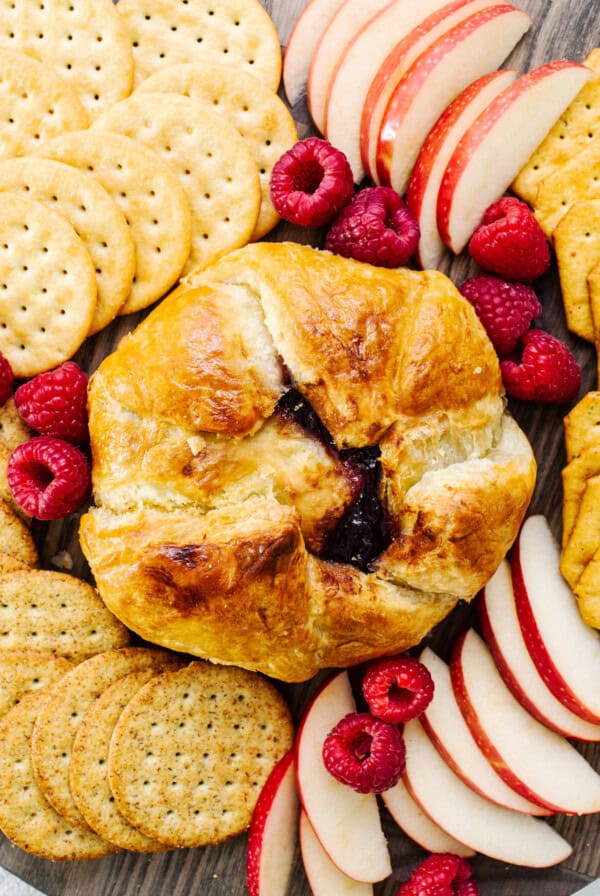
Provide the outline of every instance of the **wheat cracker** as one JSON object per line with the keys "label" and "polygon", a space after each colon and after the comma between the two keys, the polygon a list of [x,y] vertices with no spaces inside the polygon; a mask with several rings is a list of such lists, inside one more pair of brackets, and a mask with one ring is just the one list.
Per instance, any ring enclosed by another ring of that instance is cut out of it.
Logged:
{"label": "wheat cracker", "polygon": [[47,697],[47,689],[42,689],[27,695],[3,717],[0,723],[0,829],[14,844],[29,853],[50,860],[73,860],[99,858],[115,852],[116,848],[90,831],[81,830],[64,819],[50,806],[36,783],[31,760],[31,737],[38,714]]}
{"label": "wheat cracker", "polygon": [[185,63],[161,69],[140,84],[136,91],[155,93],[177,93],[200,100],[222,115],[235,126],[246,142],[258,168],[261,187],[261,205],[258,219],[250,239],[257,240],[270,231],[280,219],[270,198],[270,180],[273,167],[279,159],[298,139],[296,125],[289,111],[278,95],[252,75],[229,65],[213,63]]}
{"label": "wheat cracker", "polygon": [[587,449],[600,444],[600,391],[590,389],[571,409],[563,420],[565,439],[566,461],[569,463]]}
{"label": "wheat cracker", "polygon": [[0,648],[34,649],[51,652],[75,661],[80,661],[99,652],[128,645],[130,641],[130,633],[105,606],[94,587],[72,575],[54,570],[27,569],[5,574],[0,579]]}
{"label": "wheat cracker", "polygon": [[66,659],[47,652],[28,650],[0,650],[0,716],[4,716],[11,708],[19,703],[26,694],[49,686],[61,679],[66,672],[73,668],[73,663]]}
{"label": "wheat cracker", "polygon": [[588,285],[588,276],[600,259],[600,199],[574,202],[554,229],[552,236],[556,257],[567,326],[569,330],[590,342],[594,342],[594,317]]}
{"label": "wheat cracker", "polygon": [[[23,564],[29,569],[37,567],[39,561],[37,549],[31,533],[27,525],[21,517],[16,514],[9,504],[0,499],[0,553],[8,555]],[[4,639],[0,637],[0,648]]]}
{"label": "wheat cracker", "polygon": [[31,436],[32,432],[19,413],[14,398],[11,396],[0,409],[0,443],[12,450],[20,444],[28,440]]}
{"label": "wheat cracker", "polygon": [[600,133],[597,133],[585,148],[565,162],[561,168],[554,170],[540,181],[534,205],[534,214],[546,236],[550,238],[561,219],[573,204],[579,201],[600,198]]}
{"label": "wheat cracker", "polygon": [[7,573],[32,568],[10,555],[0,551],[0,576],[1,576]]}
{"label": "wheat cracker", "polygon": [[76,733],[87,711],[95,699],[120,677],[141,668],[151,668],[158,670],[171,660],[171,656],[165,650],[137,647],[127,647],[98,654],[80,663],[53,686],[37,718],[32,739],[32,758],[36,779],[45,796],[53,807],[73,824],[90,829],[73,798],[69,783],[70,758]]}
{"label": "wheat cracker", "polygon": [[196,61],[226,63],[256,76],[273,90],[278,90],[281,74],[281,50],[279,38],[273,22],[263,6],[256,0],[196,0],[192,3],[187,0],[119,0],[117,8],[125,24],[133,49],[135,86],[154,72],[167,65]]}
{"label": "wheat cracker", "polygon": [[93,262],[83,242],[66,219],[40,202],[20,195],[0,193],[0,350],[9,362],[16,377],[26,378],[55,367],[73,356],[88,334],[96,306],[97,288]]}
{"label": "wheat cracker", "polygon": [[163,296],[177,281],[188,258],[191,244],[191,212],[189,202],[176,174],[153,150],[126,136],[107,132],[100,134],[92,130],[67,133],[41,147],[41,155],[79,168],[95,177],[116,201],[126,218],[135,245],[136,267],[131,292],[120,309],[119,314],[128,314],[145,308]]}
{"label": "wheat cracker", "polygon": [[97,119],[92,128],[92,133],[101,130],[116,132],[137,140],[156,151],[177,175],[189,201],[192,215],[192,237],[190,253],[185,270],[204,268],[223,255],[247,243],[255,227],[260,207],[261,191],[257,167],[244,140],[229,121],[222,116],[207,109],[203,102],[177,94],[137,93],[110,108]]}
{"label": "wheat cracker", "polygon": [[600,475],[589,477],[585,482],[578,513],[573,527],[566,544],[561,553],[560,569],[563,576],[572,588],[575,586],[583,571],[600,546]]}
{"label": "wheat cracker", "polygon": [[562,504],[562,546],[565,547],[571,535],[579,513],[586,482],[592,477],[600,475],[600,443],[587,448],[569,462],[561,471],[563,497]]}
{"label": "wheat cracker", "polygon": [[20,157],[0,162],[0,191],[20,193],[41,202],[67,219],[83,242],[94,264],[97,287],[97,301],[89,333],[94,334],[111,322],[131,291],[136,261],[133,238],[124,215],[114,199],[98,180],[74,167],[58,161],[34,157]]}
{"label": "wheat cracker", "polygon": [[115,727],[109,752],[109,782],[118,808],[132,824],[147,835],[173,848],[198,846],[221,841],[244,830],[248,825],[261,788],[275,764],[292,745],[293,729],[288,708],[273,684],[257,674],[234,667],[195,661],[183,669],[158,675],[142,687],[124,709]]}
{"label": "wheat cracker", "polygon": [[44,0],[40,3],[29,0],[3,0],[0,4],[0,47],[25,52],[43,63],[49,81],[62,81],[74,90],[91,118],[95,117],[103,107],[111,105],[130,93],[133,82],[133,57],[128,33],[111,0]]}
{"label": "wheat cracker", "polygon": [[31,519],[25,512],[17,502],[13,496],[12,491],[9,485],[7,473],[9,459],[12,452],[8,446],[0,442],[0,500],[10,507],[10,509],[28,525],[31,523]]}
{"label": "wheat cracker", "polygon": [[73,87],[56,77],[49,77],[48,68],[37,60],[23,53],[0,49],[0,159],[34,153],[43,141],[65,132],[88,127],[90,120]]}
{"label": "wheat cracker", "polygon": [[108,781],[108,760],[111,736],[121,713],[129,701],[145,683],[157,674],[154,668],[138,670],[122,677],[104,691],[89,707],[75,737],[71,756],[69,778],[70,788],[77,806],[90,827],[101,836],[123,849],[145,852],[154,852],[164,850],[163,844],[146,836],[130,825],[117,809]]}

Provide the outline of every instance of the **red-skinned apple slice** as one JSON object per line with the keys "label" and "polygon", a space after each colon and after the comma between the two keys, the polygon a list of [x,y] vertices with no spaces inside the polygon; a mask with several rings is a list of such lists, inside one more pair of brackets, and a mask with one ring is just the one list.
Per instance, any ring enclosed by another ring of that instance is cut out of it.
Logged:
{"label": "red-skinned apple slice", "polygon": [[291,32],[284,52],[282,70],[282,82],[287,99],[291,106],[296,104],[306,92],[310,63],[321,35],[333,17],[346,0],[310,0],[296,21]]}
{"label": "red-skinned apple slice", "polygon": [[307,86],[307,103],[309,112],[316,127],[323,135],[326,102],[330,81],[336,66],[337,62],[354,37],[369,20],[394,0],[347,0],[333,17],[319,39],[310,63]]}
{"label": "red-skinned apple slice", "polygon": [[439,188],[445,168],[454,150],[465,131],[494,98],[516,79],[516,70],[501,70],[484,75],[466,88],[444,111],[429,133],[420,151],[412,171],[406,192],[406,203],[419,223],[420,235],[416,258],[422,269],[437,269],[447,250],[440,236],[437,225],[437,204]]}
{"label": "red-skinned apple slice", "polygon": [[285,896],[293,865],[297,835],[299,804],[296,785],[295,752],[292,748],[276,765],[262,788],[253,813],[249,830],[246,858],[246,877],[249,896]]}
{"label": "red-skinned apple slice", "polygon": [[377,183],[377,139],[385,110],[397,84],[416,58],[432,43],[444,33],[477,10],[494,5],[499,5],[505,0],[455,0],[428,15],[397,44],[381,63],[381,56],[377,57],[378,68],[370,83],[363,103],[360,124],[360,148],[363,167]]}
{"label": "red-skinned apple slice", "polygon": [[405,191],[411,171],[424,140],[438,118],[449,104],[473,81],[485,74],[497,69],[531,25],[531,17],[507,3],[482,9],[452,28],[430,45],[413,63],[398,83],[389,101],[383,117],[378,137],[377,156],[377,175],[380,182],[391,186],[402,195]]}
{"label": "red-skinned apple slice", "polygon": [[525,709],[542,723],[565,736],[585,741],[600,741],[600,725],[594,725],[571,712],[551,692],[540,675],[527,649],[517,615],[509,562],[505,560],[485,586],[476,603],[481,629],[485,640],[494,658],[497,667],[508,688]]}
{"label": "red-skinned apple slice", "polygon": [[577,715],[595,724],[600,723],[600,637],[597,632],[583,622],[574,595],[560,573],[559,560],[559,547],[544,516],[534,515],[525,520],[511,554],[511,572],[518,618],[527,648],[541,676],[556,698]]}
{"label": "red-skinned apple slice", "polygon": [[[395,0],[366,23],[349,44],[339,58],[329,83],[326,100],[323,130],[328,140],[345,154],[353,171],[355,182],[359,183],[365,175],[360,148],[361,111],[366,100],[370,84],[375,77],[382,60],[396,47],[401,46],[397,51],[406,56],[412,45],[410,38],[418,32],[425,18],[432,29],[436,23],[431,20],[443,18],[442,11],[448,9],[448,0],[422,0],[417,4],[412,0]],[[451,9],[469,4],[467,0],[457,0],[449,5]],[[494,0],[468,0],[482,7]],[[412,52],[412,59],[416,58],[418,52]],[[438,25],[438,34],[442,30]]]}
{"label": "red-skinned apple slice", "polygon": [[530,867],[546,867],[560,863],[572,853],[571,847],[554,829],[539,819],[501,807],[479,795],[469,787],[450,769],[431,742],[419,721],[415,718],[405,726],[404,733],[407,750],[407,763],[404,780],[408,790],[421,807],[440,827],[475,851],[503,862]]}
{"label": "red-skinned apple slice", "polygon": [[533,815],[547,815],[550,811],[530,801],[515,790],[498,775],[476,742],[458,704],[451,682],[450,671],[446,663],[427,647],[419,657],[432,676],[435,687],[433,700],[420,719],[431,740],[449,766],[467,785],[486,798],[515,811]]}
{"label": "red-skinned apple slice", "polygon": [[447,853],[468,857],[474,854],[473,849],[460,842],[445,832],[426,815],[407,790],[403,782],[399,781],[395,786],[382,793],[382,799],[391,816],[403,832],[428,852]]}
{"label": "red-skinned apple slice", "polygon": [[344,874],[333,864],[321,845],[311,825],[306,812],[301,810],[299,831],[300,837],[300,848],[305,871],[313,896],[372,896],[373,888],[370,883],[358,882],[353,880]]}
{"label": "red-skinned apple slice", "polygon": [[322,846],[333,863],[346,875],[355,880],[370,883],[384,879],[392,872],[388,848],[381,826],[377,801],[374,794],[360,794],[338,781],[326,770],[322,758],[322,748],[327,735],[342,717],[356,710],[347,672],[341,672],[328,679],[313,698],[302,718],[296,738],[297,780],[301,803]]}
{"label": "red-skinned apple slice", "polygon": [[496,98],[468,129],[457,146],[445,170],[439,192],[437,211],[437,222],[442,239],[453,252],[458,253],[465,247],[488,206],[502,195],[553,125],[590,76],[590,71],[582,65],[566,60],[558,60],[538,67],[519,78]]}
{"label": "red-skinned apple slice", "polygon": [[485,643],[473,629],[469,629],[455,642],[451,664],[451,678],[457,701],[474,738],[494,768],[508,784],[527,798],[553,811],[571,814],[589,814],[600,811],[600,777],[568,740],[540,723],[529,714],[513,696],[504,683]]}

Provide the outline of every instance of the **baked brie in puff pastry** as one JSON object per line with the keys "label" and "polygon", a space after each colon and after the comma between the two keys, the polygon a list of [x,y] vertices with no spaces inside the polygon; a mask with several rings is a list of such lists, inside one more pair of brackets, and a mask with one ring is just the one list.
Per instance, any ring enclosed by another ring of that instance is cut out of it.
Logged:
{"label": "baked brie in puff pastry", "polygon": [[[534,490],[535,462],[528,440],[507,412],[497,357],[471,306],[440,272],[381,269],[298,244],[262,242],[235,251],[202,272],[190,274],[102,363],[90,381],[89,402],[95,505],[81,518],[80,539],[104,603],[131,629],[150,642],[226,664],[234,664],[290,682],[306,680],[321,668],[347,666],[414,646],[461,600],[470,600],[494,572],[515,538]],[[377,454],[379,496],[387,535],[380,552],[362,567],[327,558],[327,544],[362,492],[362,473],[353,460],[365,448]],[[290,394],[308,403],[326,438],[319,437],[291,411]]]}

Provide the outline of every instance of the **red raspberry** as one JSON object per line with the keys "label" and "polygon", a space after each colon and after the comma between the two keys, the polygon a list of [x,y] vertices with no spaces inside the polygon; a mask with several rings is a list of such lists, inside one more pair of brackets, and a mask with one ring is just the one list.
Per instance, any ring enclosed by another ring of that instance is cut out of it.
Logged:
{"label": "red raspberry", "polygon": [[488,207],[480,224],[472,236],[468,248],[472,257],[482,268],[510,279],[530,281],[540,277],[548,268],[551,258],[549,243],[527,204],[514,197],[503,197]]}
{"label": "red raspberry", "polygon": [[87,397],[87,376],[75,362],[67,361],[55,369],[38,375],[18,388],[15,393],[15,401],[20,414],[31,428],[41,434],[55,436],[77,444],[85,442],[88,438]]}
{"label": "red raspberry", "polygon": [[521,361],[510,359],[503,360],[500,365],[503,379],[507,391],[516,398],[551,403],[567,403],[576,396],[581,383],[581,374],[580,369],[568,348],[558,339],[544,331],[531,329],[521,337],[522,354]]}
{"label": "red raspberry", "polygon": [[464,858],[448,853],[440,853],[431,855],[418,865],[408,881],[401,885],[396,896],[479,896],[479,888],[473,879],[470,865]]}
{"label": "red raspberry", "polygon": [[402,656],[377,661],[369,666],[363,678],[362,691],[371,712],[376,717],[393,724],[405,723],[422,714],[432,700],[434,691],[434,685],[431,675],[425,666],[416,659],[408,656]]}
{"label": "red raspberry", "polygon": [[329,222],[332,218],[354,194],[353,174],[346,156],[327,141],[316,137],[312,137],[298,142],[280,158],[273,168],[270,183],[271,199],[276,210],[284,220],[306,227],[319,227]]}
{"label": "red raspberry", "polygon": [[417,248],[420,232],[416,220],[396,191],[389,187],[373,187],[363,189],[341,210],[333,221],[326,236],[325,248],[340,255],[376,265],[391,268],[406,264]]}
{"label": "red raspberry", "polygon": [[11,396],[12,392],[12,387],[14,380],[14,375],[9,361],[0,353],[0,406],[3,406]]}
{"label": "red raspberry", "polygon": [[323,763],[331,775],[359,793],[379,793],[392,787],[398,782],[405,768],[405,748],[403,736],[397,728],[372,716],[368,713],[351,713],[342,718],[326,738],[323,747]]}
{"label": "red raspberry", "polygon": [[79,449],[64,440],[49,436],[39,436],[17,446],[10,455],[7,467],[8,483],[14,498],[28,516],[43,520],[59,519],[78,509],[90,494],[90,469],[87,459]]}
{"label": "red raspberry", "polygon": [[483,274],[466,280],[460,287],[460,292],[472,304],[496,351],[500,355],[508,354],[514,349],[519,338],[528,330],[532,321],[542,313],[542,307],[537,296],[531,287],[522,283],[512,282],[490,275]]}

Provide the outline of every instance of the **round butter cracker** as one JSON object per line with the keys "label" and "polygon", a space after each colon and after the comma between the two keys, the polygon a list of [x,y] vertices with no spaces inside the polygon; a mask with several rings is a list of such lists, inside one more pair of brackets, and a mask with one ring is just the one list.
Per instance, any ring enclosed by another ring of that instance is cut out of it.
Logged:
{"label": "round butter cracker", "polygon": [[0,650],[0,716],[3,716],[22,700],[26,694],[50,686],[56,682],[73,667],[72,663],[65,658],[51,653],[33,650],[15,650]]}
{"label": "round butter cracker", "polygon": [[[9,504],[0,499],[0,552],[13,558],[20,563],[24,564],[28,569],[38,567],[38,553],[29,528],[22,518],[16,514]],[[3,625],[0,628],[0,647],[12,646],[5,641],[7,634]],[[4,608],[0,606],[0,616]]]}

